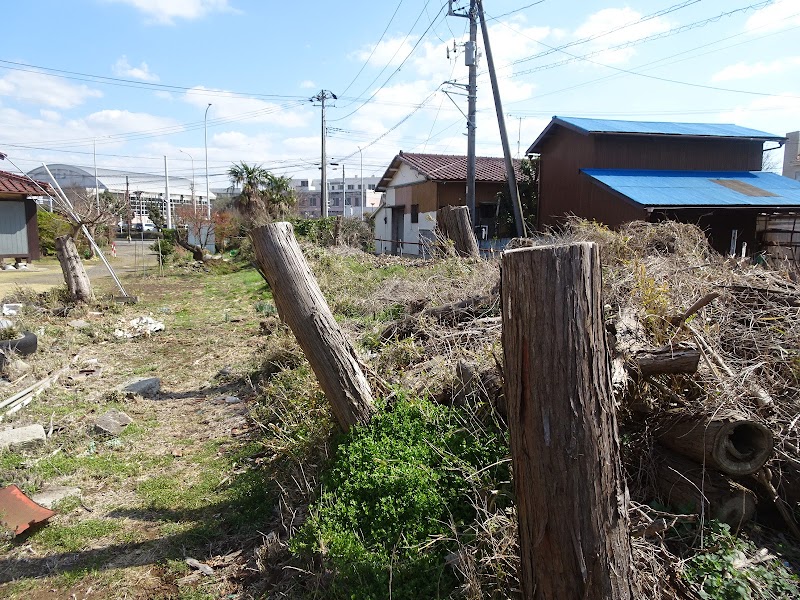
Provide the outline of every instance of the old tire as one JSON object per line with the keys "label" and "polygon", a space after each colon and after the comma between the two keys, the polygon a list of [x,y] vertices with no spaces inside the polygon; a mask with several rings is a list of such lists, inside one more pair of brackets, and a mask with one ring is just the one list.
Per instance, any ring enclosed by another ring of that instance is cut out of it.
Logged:
{"label": "old tire", "polygon": [[11,340],[4,340],[0,341],[0,371],[4,368],[6,360],[14,352],[23,356],[29,355],[35,352],[38,346],[38,339],[36,335],[30,332],[25,332],[22,338]]}

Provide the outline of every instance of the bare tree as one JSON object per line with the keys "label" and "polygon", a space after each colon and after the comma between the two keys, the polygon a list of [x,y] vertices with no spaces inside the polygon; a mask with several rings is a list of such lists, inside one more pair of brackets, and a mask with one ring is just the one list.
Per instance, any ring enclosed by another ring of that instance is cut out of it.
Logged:
{"label": "bare tree", "polygon": [[[96,197],[93,190],[82,188],[71,187],[66,189],[65,193],[72,205],[74,215],[63,209],[58,211],[70,224],[72,237],[78,240],[83,225],[94,239],[99,228],[104,227],[108,228],[109,232],[113,231],[118,221],[125,213],[127,208],[124,198],[105,190]],[[89,248],[89,257],[94,257],[94,250],[90,243]]]}

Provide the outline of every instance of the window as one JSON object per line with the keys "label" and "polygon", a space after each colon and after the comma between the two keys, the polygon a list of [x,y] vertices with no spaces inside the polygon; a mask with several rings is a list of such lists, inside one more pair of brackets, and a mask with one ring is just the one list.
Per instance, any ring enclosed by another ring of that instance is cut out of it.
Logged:
{"label": "window", "polygon": [[375,190],[375,184],[369,184],[368,187],[369,190]]}
{"label": "window", "polygon": [[300,183],[300,187],[308,187],[308,180],[301,180]]}
{"label": "window", "polygon": [[332,199],[333,205],[334,206],[339,206],[340,204],[340,198],[337,196]]}
{"label": "window", "polygon": [[354,185],[350,184],[348,184],[347,187],[348,190],[355,190]]}
{"label": "window", "polygon": [[310,196],[309,199],[309,206],[316,206],[317,204],[317,200],[316,196]]}
{"label": "window", "polygon": [[412,204],[411,207],[411,223],[418,223],[419,217],[419,205],[417,204]]}

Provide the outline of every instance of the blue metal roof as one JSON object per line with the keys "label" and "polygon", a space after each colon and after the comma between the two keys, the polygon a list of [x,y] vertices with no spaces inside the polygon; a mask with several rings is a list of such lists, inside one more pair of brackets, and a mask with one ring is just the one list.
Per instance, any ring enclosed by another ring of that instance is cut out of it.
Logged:
{"label": "blue metal roof", "polygon": [[555,126],[562,126],[584,134],[614,134],[686,136],[691,137],[712,137],[735,138],[768,141],[784,141],[786,137],[732,124],[707,123],[658,122],[615,120],[554,116],[551,121],[530,147],[528,153],[537,153],[539,144],[547,137]]}
{"label": "blue metal roof", "polygon": [[633,170],[615,169],[583,169],[583,173],[602,186],[645,207],[756,207],[772,208],[779,207],[800,207],[800,182],[771,172],[688,171]]}

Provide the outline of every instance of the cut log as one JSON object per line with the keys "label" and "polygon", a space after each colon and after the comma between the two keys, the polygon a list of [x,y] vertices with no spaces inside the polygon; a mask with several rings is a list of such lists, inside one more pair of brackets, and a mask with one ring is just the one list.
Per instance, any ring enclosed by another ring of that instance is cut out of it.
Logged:
{"label": "cut log", "polygon": [[442,236],[453,241],[455,250],[458,256],[467,257],[479,257],[479,247],[472,227],[468,208],[464,206],[448,206],[441,207],[437,212],[437,228]]}
{"label": "cut log", "polygon": [[89,278],[86,272],[72,237],[68,235],[56,238],[55,242],[56,254],[59,261],[68,291],[73,301],[80,302],[89,302],[94,300],[94,296]]}
{"label": "cut log", "polygon": [[692,461],[664,450],[655,450],[654,457],[657,468],[656,484],[665,505],[675,507],[682,511],[690,510],[727,523],[737,529],[754,517],[756,502],[756,496],[752,491],[712,469],[703,467]]}
{"label": "cut log", "polygon": [[661,444],[680,454],[731,476],[738,477],[752,474],[762,468],[772,455],[773,447],[773,436],[768,428],[737,413],[731,413],[720,415],[680,416],[663,424],[657,433],[657,438]]}
{"label": "cut log", "polygon": [[685,344],[678,344],[663,347],[658,349],[645,349],[635,352],[631,361],[635,369],[644,376],[661,374],[696,373],[700,357],[700,351],[695,347]]}
{"label": "cut log", "polygon": [[598,247],[592,243],[524,248],[505,252],[502,261],[502,301],[505,386],[519,527],[523,598],[550,599],[615,600],[632,598],[628,498],[620,461],[616,418],[612,402],[601,296],[601,265]]}
{"label": "cut log", "polygon": [[279,316],[291,329],[304,352],[332,408],[333,415],[341,428],[346,432],[352,425],[369,422],[374,410],[371,390],[353,346],[338,326],[294,236],[292,225],[287,222],[277,222],[254,228],[251,233],[256,259],[271,288]]}

